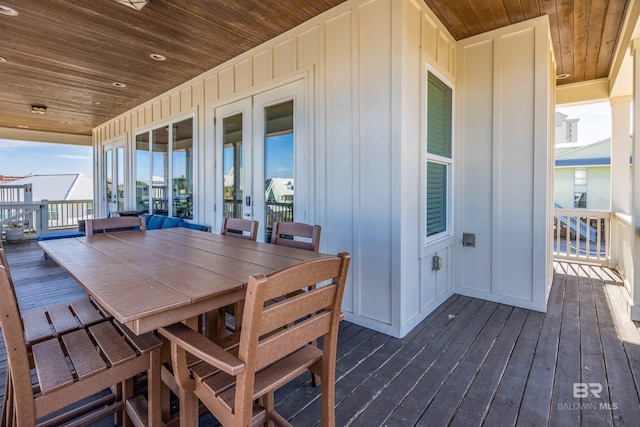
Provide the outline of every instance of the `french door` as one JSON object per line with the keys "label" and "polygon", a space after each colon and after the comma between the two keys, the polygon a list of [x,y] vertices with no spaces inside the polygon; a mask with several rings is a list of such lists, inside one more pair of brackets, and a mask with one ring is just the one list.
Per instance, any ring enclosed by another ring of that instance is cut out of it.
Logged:
{"label": "french door", "polygon": [[105,203],[106,208],[105,216],[109,217],[112,213],[124,211],[125,201],[125,140],[123,139],[104,145],[104,167]]}
{"label": "french door", "polygon": [[270,241],[273,221],[309,221],[310,181],[310,166],[308,160],[308,135],[305,90],[305,80],[299,80],[288,84],[226,105],[216,109],[216,140],[218,144],[218,157],[222,163],[218,170],[219,191],[218,206],[223,206],[218,222],[227,217],[245,218],[259,221],[258,241]]}

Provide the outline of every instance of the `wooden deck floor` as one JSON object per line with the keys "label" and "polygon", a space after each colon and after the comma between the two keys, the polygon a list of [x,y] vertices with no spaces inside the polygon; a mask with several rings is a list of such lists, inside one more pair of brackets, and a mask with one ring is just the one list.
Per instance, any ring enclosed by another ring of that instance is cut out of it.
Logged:
{"label": "wooden deck floor", "polygon": [[[482,426],[545,426],[572,426],[637,425],[640,418],[640,333],[636,324],[627,319],[625,307],[625,291],[614,274],[604,268],[558,262],[547,314],[461,296],[452,296],[405,338],[398,339],[342,321],[338,352],[336,396],[337,426]],[[5,245],[14,279],[21,309],[27,311],[35,307],[68,300],[83,294],[83,290],[52,261],[45,259],[35,243]],[[276,393],[277,410],[297,426],[316,426],[320,423],[319,390],[311,386],[309,376],[303,375]],[[6,355],[3,344],[0,348],[0,392],[4,390]],[[578,383],[590,384],[576,391],[589,394],[584,399],[574,398],[574,386]],[[204,426],[216,425],[214,418],[205,414],[199,423]]]}

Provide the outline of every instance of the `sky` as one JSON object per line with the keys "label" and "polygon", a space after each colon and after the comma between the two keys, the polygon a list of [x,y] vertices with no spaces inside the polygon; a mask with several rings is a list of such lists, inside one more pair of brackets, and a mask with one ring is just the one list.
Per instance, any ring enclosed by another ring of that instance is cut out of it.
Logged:
{"label": "sky", "polygon": [[[0,138],[0,175],[11,175],[22,176],[30,174],[40,175],[45,174],[70,174],[81,173],[86,176],[93,177],[92,156],[92,147],[61,144],[6,140]],[[267,163],[266,177],[293,177],[293,134],[269,138],[266,149]],[[183,169],[175,171],[184,174],[184,158],[179,163]],[[225,173],[228,173],[228,165],[225,165]],[[159,172],[159,177],[164,174]]]}
{"label": "sky", "polygon": [[[294,173],[293,169],[294,161],[294,148],[293,133],[283,135],[268,137],[265,142],[265,179],[274,177],[285,178],[294,178]],[[229,174],[233,164],[232,149],[228,149],[227,154],[224,160],[224,174]]]}
{"label": "sky", "polygon": [[49,143],[41,143],[0,139],[0,175],[13,175],[22,176],[30,174],[38,175],[47,174],[73,174],[80,173],[88,177],[93,177],[92,156],[92,147]]}
{"label": "sky", "polygon": [[590,143],[600,141],[611,137],[611,110],[609,102],[602,102],[600,103],[583,105],[568,107],[558,107],[556,110],[562,113],[568,115],[568,118],[579,118],[578,127],[578,143]]}

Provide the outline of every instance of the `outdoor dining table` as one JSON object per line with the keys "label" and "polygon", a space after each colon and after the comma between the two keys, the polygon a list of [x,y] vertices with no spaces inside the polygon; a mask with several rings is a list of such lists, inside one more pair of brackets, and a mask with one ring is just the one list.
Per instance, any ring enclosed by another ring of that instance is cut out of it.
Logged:
{"label": "outdoor dining table", "polygon": [[[243,300],[248,277],[253,274],[270,272],[308,260],[323,258],[327,255],[295,248],[257,242],[182,228],[170,228],[157,230],[108,232],[91,236],[44,241],[38,242],[43,251],[80,283],[91,297],[117,320],[139,335],[185,320],[194,328],[197,324],[194,320],[200,315]],[[168,416],[168,394],[163,393],[161,406],[163,417]]]}
{"label": "outdoor dining table", "polygon": [[115,318],[137,334],[142,334],[176,322],[195,318],[199,315],[244,299],[245,287],[249,275],[270,272],[308,260],[322,258],[328,255],[289,247],[257,242],[182,228],[171,228],[158,230],[110,232],[91,236],[38,242],[43,251],[80,283],[91,297]]}

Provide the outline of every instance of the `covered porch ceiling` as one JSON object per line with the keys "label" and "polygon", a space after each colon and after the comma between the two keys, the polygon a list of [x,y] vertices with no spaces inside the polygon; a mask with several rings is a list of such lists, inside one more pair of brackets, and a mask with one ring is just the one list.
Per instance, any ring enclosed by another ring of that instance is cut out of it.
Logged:
{"label": "covered porch ceiling", "polygon": [[[290,29],[339,4],[345,0],[286,0],[270,1],[248,0],[191,0],[185,1],[151,0],[140,11],[111,0],[0,0],[0,67],[3,85],[0,100],[0,135],[39,131],[73,135],[90,135],[93,128],[126,111]],[[616,49],[621,40],[626,12],[633,0],[456,0],[421,0],[427,4],[457,40],[543,15],[548,15],[559,74],[569,74],[566,79],[558,80],[559,85],[592,81],[608,77],[615,64]],[[31,105],[47,107],[46,114],[33,114]],[[164,62],[150,58],[153,54],[167,57]]]}

